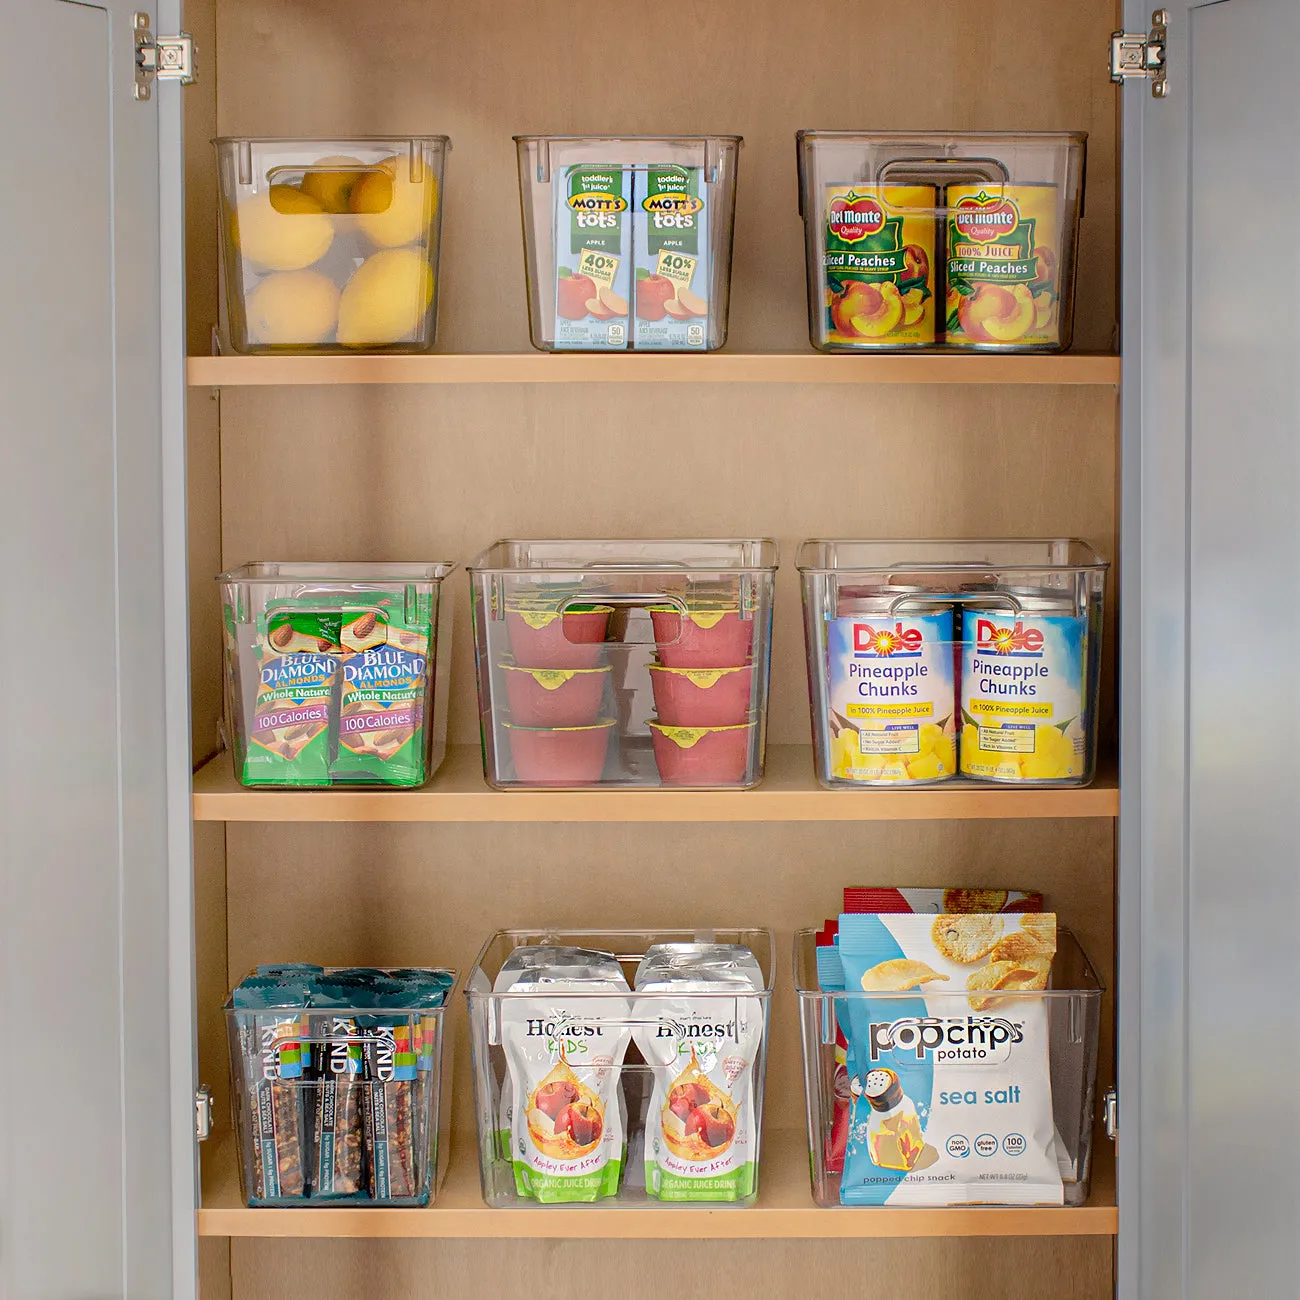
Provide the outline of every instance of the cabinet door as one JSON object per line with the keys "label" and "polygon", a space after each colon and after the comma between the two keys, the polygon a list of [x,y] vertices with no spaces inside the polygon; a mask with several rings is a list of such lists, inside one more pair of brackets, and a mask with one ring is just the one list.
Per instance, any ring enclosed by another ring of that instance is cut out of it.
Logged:
{"label": "cabinet door", "polygon": [[[1296,166],[1300,10],[1292,0],[1168,3],[1168,98],[1154,101],[1141,83],[1125,90],[1124,685],[1120,934],[1121,1003],[1120,1278],[1125,1297],[1294,1296],[1300,1265],[1300,1110],[1293,992],[1300,980],[1299,801],[1296,794],[1297,642],[1300,620],[1300,369],[1296,357],[1296,298],[1300,285],[1300,171]],[[1127,4],[1128,30],[1146,30],[1151,6]]]}
{"label": "cabinet door", "polygon": [[[133,6],[125,1],[6,0],[0,7],[0,147],[6,181],[0,216],[0,438],[5,630],[0,642],[1,789],[0,1006],[0,1293],[29,1300],[96,1296],[150,1300],[194,1294],[194,1180],[187,633],[185,567],[179,88],[162,86],[147,103],[134,99]],[[179,22],[174,5],[152,9],[154,25]]]}

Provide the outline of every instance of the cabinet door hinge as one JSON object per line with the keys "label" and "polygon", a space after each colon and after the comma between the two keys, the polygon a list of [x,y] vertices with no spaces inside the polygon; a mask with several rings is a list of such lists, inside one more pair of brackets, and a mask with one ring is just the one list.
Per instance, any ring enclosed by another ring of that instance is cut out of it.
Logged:
{"label": "cabinet door hinge", "polygon": [[1113,1141],[1117,1140],[1118,1132],[1118,1099],[1117,1090],[1112,1086],[1106,1090],[1103,1099],[1103,1121],[1106,1134]]}
{"label": "cabinet door hinge", "polygon": [[1165,58],[1168,21],[1168,10],[1158,9],[1152,13],[1152,28],[1148,34],[1119,31],[1112,33],[1110,49],[1110,79],[1118,84],[1135,79],[1150,80],[1152,95],[1157,98],[1167,97],[1168,92]]}
{"label": "cabinet door hinge", "polygon": [[195,1107],[195,1131],[196,1141],[201,1142],[205,1141],[210,1137],[212,1126],[212,1096],[210,1087],[203,1083],[195,1091],[194,1099]]}
{"label": "cabinet door hinge", "polygon": [[150,14],[138,12],[134,14],[134,42],[135,74],[134,95],[137,100],[147,100],[151,98],[153,80],[176,81],[185,86],[195,81],[195,47],[191,37],[184,33],[167,37],[154,37],[150,29]]}

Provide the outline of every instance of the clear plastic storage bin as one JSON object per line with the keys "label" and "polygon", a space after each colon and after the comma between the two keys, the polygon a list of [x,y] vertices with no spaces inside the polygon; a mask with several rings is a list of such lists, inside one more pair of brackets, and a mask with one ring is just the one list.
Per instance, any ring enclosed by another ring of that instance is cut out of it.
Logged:
{"label": "clear plastic storage bin", "polygon": [[1034,786],[1085,785],[1095,776],[1103,597],[1107,564],[1085,543],[1069,539],[951,541],[809,540],[799,552],[817,777],[827,787],[918,786],[959,779]]}
{"label": "clear plastic storage bin", "polygon": [[[997,1020],[1012,1028],[1031,1014],[1046,1016],[1053,1132],[1048,1135],[1061,1181],[1060,1196],[1044,1197],[1041,1203],[1083,1205],[1089,1195],[1102,983],[1072,933],[1060,929],[1047,990],[1034,992],[999,992],[981,997],[964,991],[935,993],[935,985],[902,992],[822,992],[817,978],[816,931],[808,929],[795,934],[796,987],[800,1008],[813,1197],[820,1206],[840,1206],[842,1177],[849,1143],[864,1140],[870,1112],[865,1100],[867,1072],[898,1065],[924,1131],[940,1099],[925,1094],[921,1028],[951,1024],[978,1029]],[[875,1060],[858,1061],[850,1046],[854,1022],[870,1026],[881,1049]],[[942,1183],[907,1204],[1002,1203],[994,1197],[949,1194]],[[968,1137],[972,1176],[977,1178],[985,1142],[998,1137],[1000,1148],[1014,1152],[1010,1142],[1019,1135],[972,1133]],[[906,1048],[888,1046],[885,1033],[901,1025]],[[990,1066],[991,1087],[1003,1086],[1007,1076]]]}
{"label": "clear plastic storage bin", "polygon": [[610,350],[708,351],[722,347],[727,331],[736,178],[740,136],[614,137],[574,136],[520,136],[517,142],[532,344],[540,350]]}
{"label": "clear plastic storage bin", "polygon": [[664,785],[746,789],[761,781],[764,762],[776,545],[763,539],[711,541],[499,541],[470,565],[485,778],[495,788]]}
{"label": "clear plastic storage bin", "polygon": [[231,1103],[238,1145],[241,1192],[249,1207],[424,1206],[434,1199],[444,1176],[450,1115],[452,1050],[446,1040],[444,1016],[451,992],[440,1008],[359,1007],[245,1010],[225,1002],[232,1082]]}
{"label": "clear plastic storage bin", "polygon": [[805,225],[810,341],[826,352],[941,347],[991,351],[1058,351],[1069,347],[1072,335],[1078,225],[1081,216],[1086,133],[869,133],[799,131],[797,137],[801,213]]}
{"label": "clear plastic storage bin", "polygon": [[241,353],[289,353],[424,352],[433,345],[435,332],[444,163],[449,144],[446,136],[312,140],[225,138],[217,140],[227,333],[232,348]]}
{"label": "clear plastic storage bin", "polygon": [[[483,1200],[493,1208],[589,1203],[661,1206],[709,1204],[710,1208],[752,1205],[757,1196],[770,1004],[776,962],[773,935],[766,928],[725,930],[597,931],[506,930],[495,933],[484,945],[466,984]],[[565,983],[553,989],[510,987],[524,978],[505,964],[517,949],[560,946],[613,954],[630,989],[639,964],[651,946],[666,943],[742,945],[751,952],[762,975],[758,991],[694,984],[691,992],[590,991]],[[519,1097],[531,1087],[525,1112],[517,1113]],[[570,1120],[561,1107],[576,1107]]]}
{"label": "clear plastic storage bin", "polygon": [[221,574],[226,652],[226,703],[237,779],[246,786],[310,788],[338,785],[405,787],[421,786],[439,766],[445,754],[451,642],[451,601],[442,599],[441,585],[454,564],[279,563],[261,561]]}

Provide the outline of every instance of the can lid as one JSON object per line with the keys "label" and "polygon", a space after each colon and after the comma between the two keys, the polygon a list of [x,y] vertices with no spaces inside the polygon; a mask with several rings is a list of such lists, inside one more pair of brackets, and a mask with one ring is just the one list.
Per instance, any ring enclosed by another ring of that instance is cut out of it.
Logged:
{"label": "can lid", "polygon": [[863,1086],[863,1093],[873,1110],[883,1112],[891,1110],[902,1103],[904,1096],[899,1078],[892,1070],[881,1068],[872,1070],[866,1075]]}

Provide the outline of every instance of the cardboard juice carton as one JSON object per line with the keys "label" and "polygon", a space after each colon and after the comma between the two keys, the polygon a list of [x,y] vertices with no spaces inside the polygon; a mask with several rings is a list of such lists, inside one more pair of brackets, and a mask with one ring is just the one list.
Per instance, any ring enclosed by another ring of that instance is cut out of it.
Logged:
{"label": "cardboard juice carton", "polygon": [[555,236],[556,280],[554,337],[556,350],[625,350],[629,343],[628,317],[631,268],[631,223],[629,219],[633,184],[633,171],[622,167],[581,164],[566,168],[556,189]]}
{"label": "cardboard juice carton", "polygon": [[708,299],[711,270],[709,262],[708,191],[702,168],[665,165],[649,167],[637,173],[633,226],[633,245],[635,269],[635,309],[633,347],[639,350],[706,350],[708,343]]}

